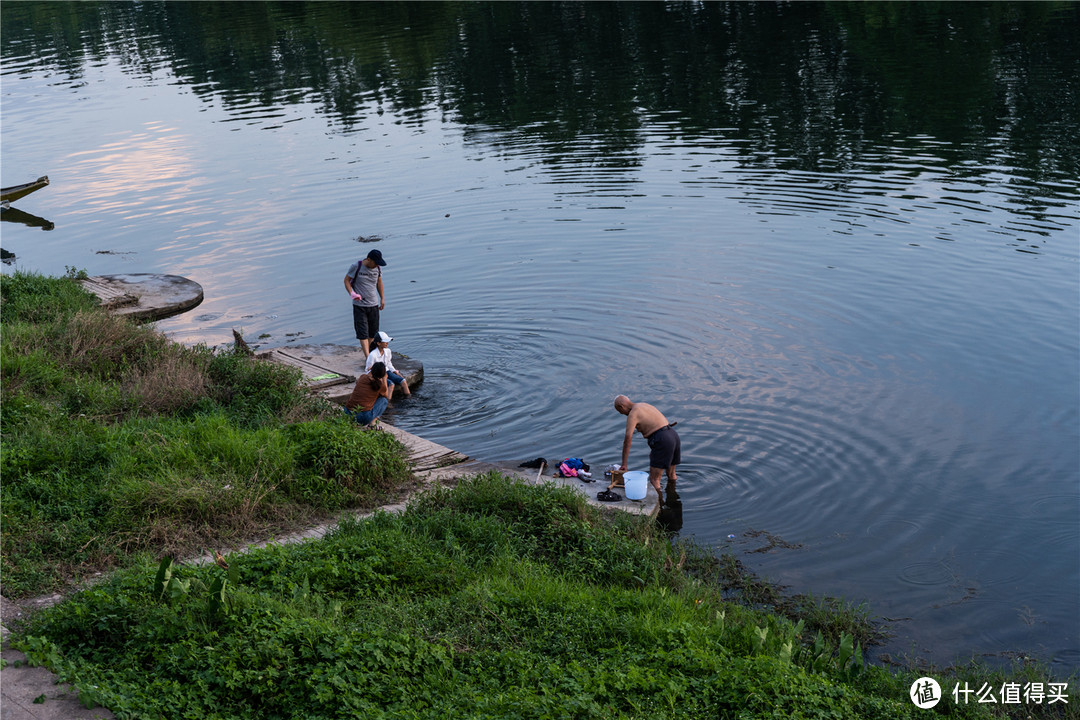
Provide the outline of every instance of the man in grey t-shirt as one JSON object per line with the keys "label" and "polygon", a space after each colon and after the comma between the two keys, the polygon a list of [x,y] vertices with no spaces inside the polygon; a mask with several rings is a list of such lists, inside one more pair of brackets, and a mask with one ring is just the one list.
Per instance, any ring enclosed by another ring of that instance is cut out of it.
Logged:
{"label": "man in grey t-shirt", "polygon": [[344,279],[345,287],[352,299],[354,327],[357,339],[361,341],[362,349],[366,357],[373,345],[373,341],[379,330],[379,311],[385,307],[385,298],[381,270],[386,264],[379,249],[372,249],[364,259],[351,265]]}

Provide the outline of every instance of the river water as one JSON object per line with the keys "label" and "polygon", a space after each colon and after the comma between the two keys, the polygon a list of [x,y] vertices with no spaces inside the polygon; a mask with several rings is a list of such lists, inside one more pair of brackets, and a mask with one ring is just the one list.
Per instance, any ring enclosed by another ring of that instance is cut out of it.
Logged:
{"label": "river water", "polygon": [[[412,399],[391,410],[394,424],[483,460],[581,457],[598,466],[618,461],[623,419],[610,405],[618,392],[654,404],[680,425],[683,535],[741,557],[750,567],[798,592],[839,595],[895,622],[885,652],[935,660],[1040,658],[1066,674],[1080,667],[1080,59],[1080,4],[415,3],[409,4],[21,3],[2,4],[2,174],[5,187],[48,174],[53,184],[15,204],[55,229],[3,222],[2,246],[18,258],[3,270],[178,273],[203,284],[203,305],[158,327],[183,342],[226,343],[235,327],[257,344],[354,343],[342,279],[349,264],[376,246],[387,259],[384,323],[393,348],[423,361],[427,379]],[[640,437],[630,453],[633,468],[648,464]]]}

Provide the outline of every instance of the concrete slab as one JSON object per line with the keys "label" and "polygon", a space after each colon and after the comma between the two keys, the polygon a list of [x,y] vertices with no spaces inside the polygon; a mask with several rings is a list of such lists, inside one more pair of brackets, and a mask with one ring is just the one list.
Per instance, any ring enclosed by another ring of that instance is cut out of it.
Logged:
{"label": "concrete slab", "polygon": [[[577,478],[568,478],[553,476],[554,469],[546,466],[540,474],[534,469],[526,479],[535,484],[547,483],[569,488],[584,495],[589,504],[606,509],[615,509],[638,515],[650,514],[658,510],[658,498],[655,488],[648,486],[646,498],[639,501],[626,499],[623,487],[617,487],[613,490],[623,499],[611,502],[600,501],[596,497],[597,493],[607,489],[609,480],[603,477],[602,471],[597,471],[593,482],[586,483]],[[511,468],[509,464],[497,463],[496,465],[505,472],[515,471],[519,475],[530,471],[520,468]]]}
{"label": "concrete slab", "polygon": [[[258,356],[271,361],[298,367],[304,375],[305,381],[312,390],[334,402],[344,403],[351,394],[356,378],[364,373],[366,357],[360,347],[334,344],[301,344],[260,350]],[[422,362],[392,351],[392,360],[396,368],[405,378],[411,389],[419,386],[423,382],[424,372]]]}
{"label": "concrete slab", "polygon": [[31,667],[26,664],[26,656],[19,651],[12,649],[7,642],[9,633],[8,626],[18,622],[25,613],[20,606],[0,596],[0,635],[3,639],[0,656],[3,661],[0,671],[0,720],[78,720],[115,717],[109,710],[102,708],[86,709],[66,684],[58,684],[58,677],[43,667]]}
{"label": "concrete slab", "polygon": [[115,314],[128,316],[141,321],[157,320],[179,314],[199,305],[203,299],[203,289],[198,283],[178,275],[141,273],[94,276],[80,281],[84,288],[98,296],[102,305]]}
{"label": "concrete slab", "polygon": [[9,647],[5,643],[0,656],[6,663],[0,671],[0,720],[89,720],[116,718],[112,712],[102,707],[86,709],[68,684],[58,684],[56,675],[42,667],[31,667],[25,664],[26,658],[24,654]]}

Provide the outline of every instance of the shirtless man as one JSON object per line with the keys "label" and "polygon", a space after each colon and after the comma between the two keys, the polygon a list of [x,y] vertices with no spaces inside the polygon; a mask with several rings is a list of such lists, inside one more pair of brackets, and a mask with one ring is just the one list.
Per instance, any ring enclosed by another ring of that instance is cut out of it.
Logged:
{"label": "shirtless man", "polygon": [[614,407],[620,413],[627,416],[626,428],[622,449],[622,462],[619,470],[626,471],[633,432],[637,429],[647,441],[651,449],[649,464],[649,481],[656,490],[659,497],[663,498],[660,481],[661,476],[666,470],[669,482],[672,486],[676,480],[676,466],[681,463],[681,441],[673,426],[659,410],[650,404],[642,402],[633,403],[626,395],[618,395],[614,401]]}

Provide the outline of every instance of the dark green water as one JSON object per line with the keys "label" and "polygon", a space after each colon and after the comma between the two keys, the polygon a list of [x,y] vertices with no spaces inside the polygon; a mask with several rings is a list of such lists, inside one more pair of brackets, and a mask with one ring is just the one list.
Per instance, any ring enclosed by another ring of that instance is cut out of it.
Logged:
{"label": "dark green water", "polygon": [[[1080,5],[1072,3],[348,3],[23,3],[0,4],[2,168],[5,187],[48,174],[53,185],[16,203],[56,229],[3,222],[3,247],[19,256],[13,267],[59,275],[70,265],[93,273],[168,271],[202,283],[204,305],[159,327],[183,341],[227,342],[234,327],[266,345],[351,342],[348,300],[340,281],[349,263],[377,246],[388,259],[385,321],[396,349],[424,361],[428,380],[392,421],[432,440],[491,461],[580,456],[599,466],[618,460],[622,418],[610,406],[617,392],[654,403],[680,424],[684,532],[799,590],[842,595],[897,621],[887,652],[937,660],[1036,655],[1064,673],[1080,667],[1080,41]],[[760,530],[800,547],[761,553]],[[630,464],[646,464],[640,441]]]}

